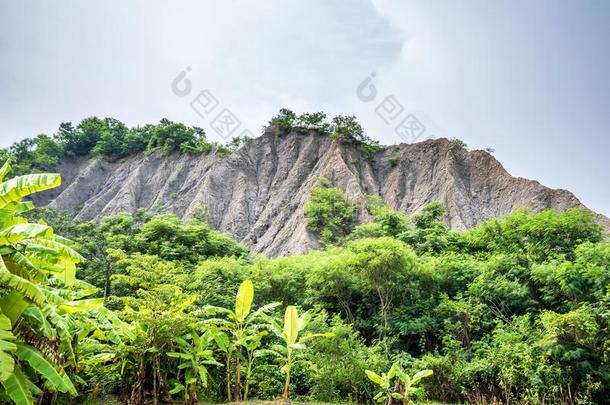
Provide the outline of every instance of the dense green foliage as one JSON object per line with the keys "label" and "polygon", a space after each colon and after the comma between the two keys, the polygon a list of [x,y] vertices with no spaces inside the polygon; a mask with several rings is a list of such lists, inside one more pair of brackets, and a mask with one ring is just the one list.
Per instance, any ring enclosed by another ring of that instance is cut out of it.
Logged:
{"label": "dense green foliage", "polygon": [[[51,136],[43,134],[17,142],[7,148],[0,150],[0,161],[12,159],[14,174],[21,174],[47,171],[57,166],[64,159],[91,156],[113,161],[141,152],[150,152],[157,147],[167,153],[175,152],[184,153],[207,153],[214,151],[218,156],[223,157],[233,152],[248,140],[246,137],[235,137],[224,145],[207,139],[204,129],[197,127],[190,127],[164,118],[156,125],[149,124],[130,128],[117,119],[90,117],[82,120],[75,126],[70,122],[61,123],[56,133]],[[380,144],[365,135],[362,128],[353,116],[336,116],[329,123],[324,112],[305,113],[298,116],[288,109],[281,109],[279,114],[268,123],[280,136],[292,131],[305,132],[313,130],[321,134],[329,135],[339,142],[355,144],[370,156],[380,149]]]}
{"label": "dense green foliage", "polygon": [[310,200],[304,207],[304,214],[307,222],[307,226],[310,231],[319,235],[321,241],[325,244],[331,244],[339,241],[350,233],[356,219],[357,207],[351,204],[345,199],[343,191],[338,188],[331,187],[328,179],[324,178],[319,178],[315,187],[312,188]]}
{"label": "dense green foliage", "polygon": [[192,269],[199,263],[210,258],[227,256],[244,257],[247,253],[247,249],[224,234],[209,228],[201,219],[195,218],[185,224],[175,215],[157,215],[141,210],[134,215],[122,214],[105,218],[99,223],[75,221],[67,214],[47,209],[38,209],[27,214],[32,221],[44,219],[60,233],[73,240],[79,245],[79,251],[87,257],[87,261],[78,267],[78,276],[96,286],[107,296],[111,294],[111,286],[110,279],[115,271],[115,266],[109,257],[107,249],[119,250],[128,254],[137,253],[155,256],[162,260],[179,262],[182,267]]}
{"label": "dense green foliage", "polygon": [[[75,125],[70,122],[61,123],[56,133],[51,136],[43,134],[17,142],[9,147],[0,150],[0,161],[13,160],[13,173],[18,174],[47,171],[54,168],[66,158],[95,157],[112,162],[140,152],[150,152],[157,148],[167,153],[209,153],[213,151],[222,158],[235,151],[249,139],[244,136],[238,136],[223,144],[207,140],[204,129],[197,127],[190,127],[164,118],[156,125],[149,124],[130,128],[117,119],[90,117],[82,120]],[[365,135],[362,128],[353,116],[336,116],[329,123],[324,112],[305,113],[298,116],[288,109],[281,109],[279,114],[270,121],[269,125],[275,129],[280,136],[292,131],[303,132],[313,131],[331,136],[339,142],[355,144],[370,156],[380,149],[380,144]]]}
{"label": "dense green foliage", "polygon": [[320,134],[331,136],[334,140],[338,142],[356,145],[369,157],[381,149],[379,142],[365,135],[362,127],[357,121],[355,116],[336,116],[329,122],[326,118],[326,114],[322,112],[308,113],[297,115],[292,111],[283,107],[277,115],[270,120],[269,125],[275,129],[278,136],[281,136],[293,131],[300,133],[307,133],[311,131],[315,131]]}
{"label": "dense green foliage", "polygon": [[207,140],[204,129],[183,125],[163,118],[158,125],[145,125],[141,127],[128,128],[125,124],[113,118],[103,118],[91,117],[84,119],[75,126],[69,122],[62,123],[53,137],[44,134],[17,142],[8,148],[0,151],[0,161],[11,158],[14,163],[14,171],[18,174],[48,170],[54,167],[65,157],[95,156],[109,161],[113,161],[137,153],[160,148],[166,153],[177,151],[181,153],[208,153],[214,149],[221,157],[235,150],[246,140],[242,137],[233,138],[226,146]]}
{"label": "dense green foliage", "polygon": [[82,299],[95,292],[95,288],[75,278],[76,265],[84,258],[74,250],[72,242],[55,234],[52,228],[43,222],[30,224],[20,215],[33,208],[33,204],[20,201],[30,194],[58,186],[61,178],[56,174],[43,174],[20,176],[5,181],[5,177],[11,170],[10,162],[6,161],[0,170],[0,385],[0,401],[24,405],[33,404],[36,398],[42,403],[48,403],[60,393],[76,397],[79,380],[74,371],[78,366],[80,353],[79,339],[86,339],[92,333],[103,334],[102,330],[112,325],[108,310],[103,309],[101,299]]}
{"label": "dense green foliage", "polygon": [[[371,402],[378,392],[403,402],[424,397],[441,401],[524,403],[605,403],[610,393],[610,244],[588,211],[572,209],[562,213],[550,210],[535,214],[523,209],[463,232],[450,231],[443,223],[444,207],[436,201],[409,218],[385,205],[379,197],[369,196],[366,208],[372,222],[355,225],[355,210],[340,190],[323,181],[312,192],[306,215],[327,248],[302,255],[271,259],[250,254],[246,248],[207,226],[203,209],[195,220],[184,222],[172,215],[157,215],[144,211],[105,218],[99,223],[81,222],[48,209],[28,211],[29,225],[17,217],[32,205],[17,203],[25,194],[57,185],[57,177],[38,174],[0,184],[0,201],[3,205],[0,244],[6,269],[0,292],[0,377],[3,399],[32,403],[29,396],[45,403],[76,396],[78,400],[110,393],[137,405],[151,400],[183,402],[288,398],[300,400]],[[12,381],[29,378],[25,393]],[[6,302],[21,301],[19,313]],[[51,228],[74,241],[56,237]],[[96,293],[104,299],[82,299]]]}

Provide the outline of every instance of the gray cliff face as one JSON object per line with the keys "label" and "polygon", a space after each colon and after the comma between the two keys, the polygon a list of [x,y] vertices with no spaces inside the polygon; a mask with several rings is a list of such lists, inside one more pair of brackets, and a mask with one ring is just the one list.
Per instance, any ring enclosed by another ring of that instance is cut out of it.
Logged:
{"label": "gray cliff face", "polygon": [[[354,146],[334,143],[329,137],[313,133],[305,135],[293,133],[279,137],[270,131],[250,141],[228,157],[221,158],[212,153],[207,155],[173,154],[165,156],[159,151],[130,157],[113,163],[84,159],[64,161],[57,169],[63,176],[62,188],[43,193],[35,202],[72,213],[79,219],[99,219],[104,216],[144,208],[162,212],[172,212],[185,219],[193,216],[197,207],[207,205],[210,225],[233,236],[256,252],[274,256],[304,252],[318,246],[315,237],[307,232],[303,212],[309,191],[320,175],[329,178],[332,184],[345,190],[347,199],[364,206],[363,194],[380,194],[389,206],[406,214],[414,214],[430,201],[441,200],[447,209],[446,221],[453,229],[465,229],[491,217],[500,217],[521,206],[528,206],[536,210],[552,208],[562,211],[572,207],[584,207],[569,191],[548,189],[537,182],[509,175],[494,157],[483,151],[467,151],[444,139],[429,140],[419,143],[386,147],[369,160]],[[392,166],[390,156],[393,149],[399,149],[399,159]],[[598,219],[606,228],[610,223],[608,218],[598,215]],[[360,222],[368,221],[365,211],[361,210]]]}

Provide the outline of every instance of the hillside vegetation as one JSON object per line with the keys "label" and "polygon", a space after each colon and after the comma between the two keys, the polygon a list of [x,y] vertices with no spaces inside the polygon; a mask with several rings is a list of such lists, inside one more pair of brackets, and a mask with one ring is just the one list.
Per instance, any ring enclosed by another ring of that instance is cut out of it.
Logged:
{"label": "hillside vegetation", "polygon": [[[217,154],[224,156],[234,151],[248,139],[241,137],[234,137],[224,145],[207,139],[205,131],[198,127],[190,127],[164,118],[157,125],[149,124],[129,128],[122,122],[114,118],[88,117],[74,125],[70,122],[61,123],[56,133],[51,136],[44,134],[22,140],[0,151],[0,160],[13,159],[15,174],[22,174],[54,168],[64,158],[90,156],[112,161],[142,152],[149,152],[159,147],[166,153],[177,151],[181,153],[208,153],[215,150]],[[364,135],[363,129],[353,116],[336,116],[329,123],[324,112],[297,114],[285,108],[269,121],[269,126],[275,128],[280,136],[293,130],[302,131],[314,130],[320,133],[330,135],[337,141],[357,144],[370,154],[379,149],[379,143]]]}
{"label": "hillside vegetation", "polygon": [[[59,185],[57,175],[40,175],[11,178],[0,185],[2,269],[0,300],[1,348],[0,365],[3,400],[20,404],[82,401],[111,394],[133,404],[173,401],[183,402],[289,398],[296,400],[369,403],[374,399],[406,402],[423,398],[444,401],[523,403],[604,403],[610,392],[609,346],[610,282],[610,245],[588,211],[572,209],[564,213],[549,210],[534,214],[524,209],[463,232],[450,231],[441,221],[443,205],[433,202],[412,218],[386,207],[380,199],[370,195],[367,208],[374,221],[359,225],[350,220],[354,210],[341,191],[322,179],[311,193],[306,215],[309,229],[323,241],[325,248],[302,255],[271,259],[250,254],[246,248],[207,226],[204,207],[191,222],[143,211],[104,218],[100,223],[77,221],[65,214],[19,202],[27,194]],[[1,175],[6,175],[11,167],[4,165]]]}

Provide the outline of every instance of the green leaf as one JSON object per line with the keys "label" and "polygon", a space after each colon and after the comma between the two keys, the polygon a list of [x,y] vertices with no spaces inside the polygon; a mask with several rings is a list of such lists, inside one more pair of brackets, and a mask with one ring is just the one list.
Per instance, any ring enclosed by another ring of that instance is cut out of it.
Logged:
{"label": "green leaf", "polygon": [[53,238],[45,238],[27,239],[20,242],[28,245],[29,248],[40,246],[49,248],[53,251],[66,258],[69,258],[76,263],[85,261],[84,257],[81,255],[74,249],[68,245],[59,241],[55,239],[55,235],[53,235]]}
{"label": "green leaf", "polygon": [[11,245],[23,240],[44,236],[49,238],[53,236],[53,229],[46,225],[27,223],[19,223],[2,230],[0,233],[0,245]]}
{"label": "green leaf", "polygon": [[35,209],[35,205],[30,201],[25,201],[19,203],[16,208],[15,211],[16,214],[21,214],[32,210]]}
{"label": "green leaf", "polygon": [[76,266],[74,262],[66,258],[61,258],[60,262],[63,268],[62,272],[56,275],[57,278],[63,281],[66,285],[71,286],[76,280]]}
{"label": "green leaf", "polygon": [[264,314],[281,305],[281,303],[277,302],[272,302],[274,303],[267,304],[262,306],[256,310],[253,314],[254,318]]}
{"label": "green leaf", "polygon": [[208,383],[207,372],[205,369],[202,369],[199,375],[201,383],[203,387],[207,387]]}
{"label": "green leaf", "polygon": [[370,370],[365,370],[365,372],[368,378],[376,384],[382,387],[384,387],[386,384],[385,380],[380,376],[374,372]]}
{"label": "green leaf", "polygon": [[393,393],[391,393],[392,398],[396,399],[401,400],[404,398],[402,394],[395,392]]}
{"label": "green leaf", "polygon": [[38,192],[57,187],[61,185],[61,177],[59,174],[44,173],[40,174],[33,174],[16,177],[0,183],[0,208],[4,207],[14,201],[18,201],[25,196]]}
{"label": "green leaf", "polygon": [[172,352],[168,352],[167,355],[168,356],[174,358],[179,358],[187,360],[191,360],[193,359],[193,355],[189,353]]}
{"label": "green leaf", "polygon": [[5,176],[12,171],[11,160],[9,159],[7,159],[4,163],[2,167],[0,169],[0,181],[3,181]]}
{"label": "green leaf", "polygon": [[28,324],[45,337],[52,340],[56,339],[56,334],[55,330],[51,325],[40,307],[31,303],[23,312],[23,316],[27,319]]}
{"label": "green leaf", "polygon": [[176,383],[173,388],[169,391],[169,394],[172,395],[185,391],[186,388],[182,384],[178,383]]}
{"label": "green leaf", "polygon": [[22,294],[14,290],[8,294],[1,298],[0,299],[0,308],[3,314],[7,316],[13,325],[19,318],[23,312],[29,305],[27,301],[24,298]]}
{"label": "green leaf", "polygon": [[415,374],[412,378],[412,384],[415,384],[422,379],[430,376],[433,375],[433,370],[427,369],[425,370],[423,370]]}
{"label": "green leaf", "polygon": [[3,259],[0,256],[0,286],[13,290],[15,290],[22,294],[26,298],[39,305],[43,305],[46,300],[44,295],[38,286],[28,280],[11,273],[6,266]]}
{"label": "green leaf", "polygon": [[104,300],[103,298],[96,298],[94,299],[84,299],[73,301],[68,301],[61,304],[58,308],[60,312],[67,313],[88,312],[99,308],[103,306]]}
{"label": "green leaf", "polygon": [[10,256],[11,260],[18,265],[29,271],[31,278],[38,279],[43,278],[43,269],[33,263],[29,258],[29,257],[17,251],[13,251]]}
{"label": "green leaf", "polygon": [[3,314],[0,314],[0,381],[5,381],[12,375],[15,363],[12,354],[17,348],[16,346],[12,341],[16,339],[12,332],[12,327],[11,322],[8,317]]}
{"label": "green leaf", "polygon": [[22,361],[26,362],[44,378],[50,386],[52,388],[64,393],[69,391],[74,395],[76,395],[76,391],[70,382],[69,386],[62,376],[57,371],[53,365],[46,360],[42,354],[36,349],[24,343],[16,343],[17,348],[16,355]]}
{"label": "green leaf", "polygon": [[13,372],[6,380],[2,380],[1,382],[5,389],[6,393],[13,401],[17,405],[32,405],[34,402],[31,389],[26,376],[22,372],[19,367],[15,367]]}
{"label": "green leaf", "polygon": [[304,330],[309,323],[311,319],[312,315],[309,311],[305,311],[298,319],[298,331],[300,331]]}
{"label": "green leaf", "polygon": [[297,340],[298,336],[299,319],[297,310],[295,306],[288,306],[285,312],[283,334],[288,346],[295,344]]}
{"label": "green leaf", "polygon": [[250,312],[253,299],[254,295],[254,289],[253,284],[251,280],[246,280],[242,282],[238,290],[235,307],[235,317],[237,322],[243,322]]}
{"label": "green leaf", "polygon": [[308,340],[313,338],[320,337],[331,338],[335,336],[335,333],[331,332],[326,332],[324,333],[310,333],[306,334],[303,340]]}
{"label": "green leaf", "polygon": [[396,374],[396,372],[399,368],[400,366],[397,364],[399,363],[393,363],[387,374],[387,378],[388,380],[392,380]]}
{"label": "green leaf", "polygon": [[213,338],[215,342],[219,349],[226,352],[229,350],[230,344],[230,340],[226,333],[222,332],[214,332],[213,334]]}

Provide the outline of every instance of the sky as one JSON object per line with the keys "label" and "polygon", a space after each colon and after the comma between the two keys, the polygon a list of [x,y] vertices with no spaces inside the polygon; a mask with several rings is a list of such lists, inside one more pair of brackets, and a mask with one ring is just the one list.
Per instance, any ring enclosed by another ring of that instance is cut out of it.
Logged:
{"label": "sky", "polygon": [[[283,106],[299,112],[325,111],[329,115],[356,115],[369,136],[385,144],[420,141],[429,137],[461,138],[471,149],[493,148],[496,157],[512,175],[534,179],[550,187],[570,190],[587,206],[610,217],[610,2],[602,0],[470,1],[339,0],[199,1],[0,1],[0,148],[40,133],[54,134],[60,122],[77,122],[88,116],[114,117],[131,126],[157,122],[163,117],[204,128],[211,139],[222,141],[227,134],[217,133],[213,124],[217,113],[229,111],[240,124],[233,135],[249,133],[257,137],[263,125]],[[416,122],[407,132],[395,130],[400,124]]]}

